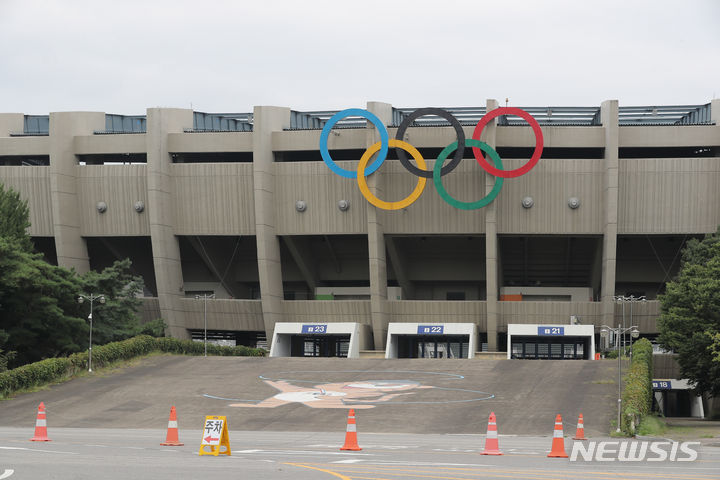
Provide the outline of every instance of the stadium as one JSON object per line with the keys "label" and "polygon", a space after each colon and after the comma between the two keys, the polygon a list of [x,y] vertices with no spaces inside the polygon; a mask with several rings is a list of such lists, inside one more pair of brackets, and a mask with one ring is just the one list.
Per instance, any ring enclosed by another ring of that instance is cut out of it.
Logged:
{"label": "stadium", "polygon": [[[169,336],[268,346],[273,356],[310,356],[470,358],[484,355],[518,358],[591,359],[615,340],[601,334],[601,326],[637,326],[641,337],[657,335],[658,295],[679,269],[681,249],[689,239],[715,231],[720,223],[720,99],[699,105],[622,107],[616,99],[591,107],[510,107],[489,99],[483,107],[401,109],[385,103],[368,102],[363,110],[299,112],[290,108],[258,106],[250,113],[204,113],[186,109],[148,108],[146,115],[128,116],[96,112],[59,112],[46,115],[0,114],[0,181],[28,199],[35,246],[49,262],[84,272],[128,256],[145,283],[143,318],[164,318]],[[486,156],[512,177],[493,177]],[[465,150],[445,147],[464,139]],[[439,155],[445,166],[432,169]]]}

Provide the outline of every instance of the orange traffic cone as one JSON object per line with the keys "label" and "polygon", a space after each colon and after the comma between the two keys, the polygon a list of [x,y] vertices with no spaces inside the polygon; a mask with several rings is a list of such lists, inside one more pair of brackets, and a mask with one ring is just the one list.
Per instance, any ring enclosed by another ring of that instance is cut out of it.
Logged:
{"label": "orange traffic cone", "polygon": [[359,446],[357,440],[357,432],[356,427],[355,414],[354,409],[350,409],[348,416],[345,444],[339,450],[344,450],[357,451],[362,450]]}
{"label": "orange traffic cone", "polygon": [[489,416],[487,432],[485,445],[485,449],[481,453],[481,455],[503,455],[499,450],[498,435],[496,422],[496,418],[494,412],[491,412]]}
{"label": "orange traffic cone", "polygon": [[174,406],[171,406],[170,414],[169,417],[167,434],[165,442],[160,444],[163,446],[183,446],[184,444],[179,442],[179,435],[177,419],[176,410]]}
{"label": "orange traffic cone", "polygon": [[45,406],[43,401],[38,408],[34,437],[29,440],[32,441],[51,441],[47,435],[47,428]]}
{"label": "orange traffic cone", "polygon": [[567,458],[568,456],[565,450],[564,444],[564,440],[562,422],[562,418],[559,413],[556,417],[553,437],[553,441],[551,451],[548,455],[548,457]]}
{"label": "orange traffic cone", "polygon": [[583,416],[581,413],[579,416],[575,437],[573,437],[573,440],[587,440],[584,435],[584,427]]}

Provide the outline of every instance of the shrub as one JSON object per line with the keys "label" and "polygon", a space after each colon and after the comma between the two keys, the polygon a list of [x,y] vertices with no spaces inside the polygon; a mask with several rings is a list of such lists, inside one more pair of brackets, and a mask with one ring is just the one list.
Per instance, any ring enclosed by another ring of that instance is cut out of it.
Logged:
{"label": "shrub", "polygon": [[55,381],[65,378],[71,369],[71,361],[67,358],[50,358],[0,373],[0,396],[4,397],[9,394],[20,389],[25,389]]}
{"label": "shrub", "polygon": [[[0,373],[0,399],[20,390],[27,389],[67,379],[88,368],[88,352],[74,353],[68,357],[50,358]],[[99,368],[106,366],[118,361],[125,360],[144,355],[157,351],[168,353],[188,355],[204,355],[204,343],[162,337],[156,338],[145,335],[141,335],[123,341],[115,342],[93,348],[93,366]],[[208,344],[208,355],[221,356],[262,356],[266,354],[265,350],[242,346],[228,347]]]}
{"label": "shrub", "polygon": [[621,430],[628,435],[634,435],[641,419],[650,413],[652,404],[652,344],[646,339],[641,339],[632,346],[632,360],[628,371],[624,378],[624,389],[622,399],[622,415]]}

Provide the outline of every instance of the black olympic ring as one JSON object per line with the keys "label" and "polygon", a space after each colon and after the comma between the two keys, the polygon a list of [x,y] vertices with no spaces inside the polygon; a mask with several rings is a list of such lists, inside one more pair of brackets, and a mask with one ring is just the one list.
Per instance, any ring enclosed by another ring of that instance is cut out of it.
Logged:
{"label": "black olympic ring", "polygon": [[[457,134],[457,143],[458,147],[453,160],[446,165],[442,167],[440,176],[444,176],[451,172],[459,165],[463,158],[465,146],[465,133],[459,121],[451,114],[443,109],[429,107],[415,110],[403,120],[398,128],[395,139],[402,140],[405,132],[415,119],[427,115],[436,115],[448,120],[455,129]],[[411,173],[417,176],[427,178],[433,178],[433,171],[419,169],[410,162],[405,152],[402,148],[396,148],[397,155],[402,165]]]}

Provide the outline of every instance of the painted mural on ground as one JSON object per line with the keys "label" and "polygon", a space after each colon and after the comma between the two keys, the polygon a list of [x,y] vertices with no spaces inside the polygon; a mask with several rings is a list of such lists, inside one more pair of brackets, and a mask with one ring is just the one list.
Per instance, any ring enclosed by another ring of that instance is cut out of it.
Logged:
{"label": "painted mural on ground", "polygon": [[[370,374],[386,373],[388,377],[399,374],[421,377],[417,380],[403,379],[370,379],[343,381],[330,381],[326,382],[286,378],[271,378],[261,375],[258,379],[279,392],[262,400],[237,399],[205,394],[207,398],[236,401],[228,406],[254,408],[274,408],[285,405],[297,403],[313,408],[345,408],[368,409],[386,405],[460,403],[487,400],[495,397],[491,394],[481,391],[424,384],[439,375],[456,380],[463,380],[465,376],[448,373],[407,371],[403,372],[366,372]],[[350,373],[358,374],[363,372],[348,371],[346,372],[283,372],[288,375],[293,374]],[[438,395],[429,395],[434,392],[439,394],[450,391],[455,392],[449,400],[437,399]]]}

